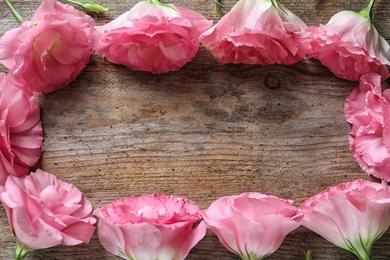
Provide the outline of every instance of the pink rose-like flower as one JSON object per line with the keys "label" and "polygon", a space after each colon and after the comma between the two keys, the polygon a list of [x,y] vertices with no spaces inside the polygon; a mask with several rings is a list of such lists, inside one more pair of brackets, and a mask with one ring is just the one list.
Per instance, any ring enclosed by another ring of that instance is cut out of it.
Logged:
{"label": "pink rose-like flower", "polygon": [[260,259],[273,253],[279,248],[287,234],[299,227],[299,223],[292,218],[297,212],[297,208],[292,205],[292,201],[281,199],[277,197],[251,192],[234,196],[221,197],[210,205],[208,209],[204,211],[203,218],[210,230],[218,237],[220,242],[229,250],[238,255],[243,259]]}
{"label": "pink rose-like flower", "polygon": [[30,250],[47,248],[58,245],[76,245],[84,242],[88,243],[95,230],[94,224],[96,220],[92,215],[92,206],[88,199],[73,185],[59,180],[53,175],[42,170],[38,170],[23,178],[9,176],[5,184],[5,189],[0,195],[0,197],[6,211],[12,232],[16,238],[18,243],[15,253],[21,256],[27,254]]}
{"label": "pink rose-like flower", "polygon": [[301,224],[311,230],[317,233],[330,242],[338,246],[354,253],[361,259],[370,259],[371,248],[374,242],[383,235],[389,226],[390,222],[390,187],[385,183],[380,184],[362,180],[354,180],[356,181],[341,184],[336,186],[330,187],[305,201],[300,207],[301,220]]}
{"label": "pink rose-like flower", "polygon": [[16,80],[36,92],[42,92],[47,93],[66,86],[78,76],[89,61],[92,51],[92,34],[94,26],[94,22],[92,18],[69,5],[58,2],[54,0],[44,0],[41,4],[30,21],[24,21],[21,26],[5,33],[0,39],[0,60],[6,67],[10,69],[10,74]]}
{"label": "pink rose-like flower", "polygon": [[387,79],[390,75],[386,65],[390,65],[390,47],[386,40],[380,35],[374,26],[366,16],[362,14],[350,11],[342,11],[333,16],[326,25],[321,25],[317,27],[312,26],[307,29],[308,33],[307,37],[312,44],[307,56],[317,58],[322,64],[328,68],[338,77],[355,81],[359,80],[362,75],[369,73],[376,73],[382,76],[382,80]]}
{"label": "pink rose-like flower", "polygon": [[238,63],[268,65],[276,63],[281,64],[292,64],[298,62],[306,55],[308,44],[303,38],[307,26],[302,20],[280,4],[277,0],[240,0],[218,23],[209,29],[200,36],[200,41],[216,58],[224,63]]}
{"label": "pink rose-like flower", "polygon": [[0,186],[4,185],[7,175],[22,176],[28,173],[30,167],[34,166],[38,161],[42,153],[43,132],[40,117],[39,107],[35,98],[32,94],[17,87],[19,85],[4,74],[0,72]]}
{"label": "pink rose-like flower", "polygon": [[379,97],[382,95],[382,84],[386,87],[386,83],[381,82],[381,75],[374,73],[364,74],[360,79],[358,88],[357,86],[346,99],[344,109],[345,115],[347,122],[352,124],[355,116],[363,115],[367,115],[367,111],[366,107],[367,107],[368,96],[369,92]]}
{"label": "pink rose-like flower", "polygon": [[387,89],[382,92],[382,87],[385,88],[388,86],[383,82],[381,83],[380,75],[374,74],[367,74],[361,78],[360,87],[355,88],[345,102],[345,114],[348,122],[352,124],[352,130],[349,137],[351,152],[364,171],[386,181],[390,181],[390,90]]}
{"label": "pink rose-like flower", "polygon": [[199,36],[212,25],[212,21],[205,19],[202,15],[190,10],[169,4],[162,4],[155,0],[141,1],[128,11],[106,25],[96,27],[96,32],[94,36],[94,48],[97,53],[111,62],[124,65],[133,70],[146,71],[154,73],[162,73],[177,70],[193,59],[197,52],[199,47]]}
{"label": "pink rose-like flower", "polygon": [[191,249],[205,236],[206,230],[205,224],[201,222],[194,228],[194,223],[201,219],[201,211],[194,203],[184,198],[154,194],[137,197],[130,197],[115,201],[101,208],[95,210],[94,214],[100,218],[98,228],[98,233],[99,239],[104,248],[109,252],[125,259],[147,260],[154,259],[173,259],[178,260],[185,259]]}

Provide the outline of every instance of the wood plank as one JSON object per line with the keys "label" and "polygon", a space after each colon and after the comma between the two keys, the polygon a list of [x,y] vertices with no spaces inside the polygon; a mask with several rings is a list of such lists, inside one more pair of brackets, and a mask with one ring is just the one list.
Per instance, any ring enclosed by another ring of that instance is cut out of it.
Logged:
{"label": "wood plank", "polygon": [[[123,197],[155,192],[188,197],[204,209],[217,198],[247,191],[256,191],[295,200],[297,204],[329,186],[359,178],[369,179],[353,158],[348,147],[349,126],[343,117],[343,101],[357,84],[336,78],[316,60],[306,59],[292,66],[275,65],[271,66],[224,65],[216,61],[205,47],[201,47],[195,59],[178,71],[160,75],[131,71],[121,66],[112,64],[94,54],[84,72],[66,88],[39,97],[45,135],[44,150],[41,165],[44,170],[56,174],[60,179],[73,183],[88,196],[96,208]],[[301,227],[288,235],[282,246],[268,259],[304,259],[304,250],[312,249],[315,259],[355,259],[353,255],[332,245],[312,232]],[[284,0],[283,4],[298,15],[309,25],[324,23],[336,12],[347,9],[360,10],[368,1]],[[119,259],[103,250],[95,234],[90,244],[71,247],[59,247],[33,252],[25,259]],[[238,259],[219,244],[218,239],[209,233],[191,252],[187,259]],[[5,212],[0,210],[0,259],[12,259],[14,240],[9,230]],[[390,39],[389,0],[378,0],[375,5],[374,23],[385,38]],[[98,2],[110,8],[110,12],[96,18],[96,24],[104,24],[132,7],[137,1],[102,0]],[[221,17],[214,13],[212,1],[174,1],[170,2],[197,11],[215,22]],[[388,231],[375,245],[372,259],[390,259],[390,234]],[[19,25],[4,4],[0,1],[0,34]],[[21,1],[14,0],[14,5],[24,17],[31,17],[40,0]],[[234,1],[223,1],[228,11],[233,5]]]}

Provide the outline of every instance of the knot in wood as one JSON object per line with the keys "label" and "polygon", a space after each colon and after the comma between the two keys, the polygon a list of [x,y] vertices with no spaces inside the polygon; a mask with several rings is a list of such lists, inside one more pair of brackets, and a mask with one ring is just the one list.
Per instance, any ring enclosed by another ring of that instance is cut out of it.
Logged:
{"label": "knot in wood", "polygon": [[273,75],[268,75],[265,80],[265,86],[270,89],[276,89],[280,87],[280,82],[279,78]]}

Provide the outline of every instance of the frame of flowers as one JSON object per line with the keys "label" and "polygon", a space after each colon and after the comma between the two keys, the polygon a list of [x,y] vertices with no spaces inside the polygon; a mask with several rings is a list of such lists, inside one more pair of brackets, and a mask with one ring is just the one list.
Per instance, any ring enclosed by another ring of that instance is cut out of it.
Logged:
{"label": "frame of flowers", "polygon": [[[336,245],[352,252],[360,259],[370,259],[373,243],[382,236],[390,224],[390,187],[386,184],[390,179],[390,93],[384,80],[389,79],[390,46],[374,27],[371,13],[375,0],[359,12],[345,11],[335,14],[328,23],[319,27],[308,27],[296,16],[276,0],[241,0],[215,25],[201,15],[188,9],[152,0],[139,2],[132,9],[106,25],[96,26],[90,17],[68,5],[54,0],[44,0],[30,21],[24,21],[7,0],[5,1],[21,23],[19,28],[6,32],[0,40],[0,60],[9,70],[8,75],[0,74],[1,149],[0,198],[6,211],[12,231],[17,241],[14,258],[23,260],[30,251],[60,245],[74,245],[89,241],[95,229],[96,215],[99,219],[99,239],[106,250],[125,259],[184,259],[192,248],[204,237],[208,227],[226,248],[243,259],[262,259],[276,251],[287,234],[302,224]],[[66,86],[78,76],[87,64],[93,51],[110,61],[135,70],[147,71],[155,74],[178,70],[195,57],[201,43],[222,63],[273,64],[294,64],[306,56],[318,59],[338,77],[360,82],[358,86],[345,101],[345,118],[352,126],[350,137],[350,147],[353,155],[364,171],[382,180],[382,184],[359,180],[330,187],[305,201],[298,209],[293,202],[269,195],[252,192],[219,198],[202,212],[194,202],[184,198],[155,194],[121,199],[93,211],[92,204],[75,186],[57,179],[54,175],[39,169],[28,174],[29,168],[35,165],[40,157],[43,135],[35,93],[47,93]],[[67,2],[82,8],[88,12],[107,12],[106,8],[91,2],[77,2],[72,0]]]}

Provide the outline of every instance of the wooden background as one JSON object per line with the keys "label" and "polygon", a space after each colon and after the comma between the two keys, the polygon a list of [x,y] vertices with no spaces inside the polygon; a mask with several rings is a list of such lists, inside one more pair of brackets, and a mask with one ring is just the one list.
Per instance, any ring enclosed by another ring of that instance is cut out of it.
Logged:
{"label": "wooden background", "polygon": [[[77,80],[64,89],[39,97],[45,135],[44,150],[41,162],[43,170],[56,174],[60,179],[73,183],[86,194],[96,208],[123,197],[155,192],[188,197],[204,209],[219,197],[249,191],[255,191],[295,200],[297,206],[305,199],[332,185],[361,178],[370,179],[360,168],[349,151],[348,136],[350,129],[343,116],[343,102],[357,83],[338,79],[316,60],[306,59],[292,66],[275,65],[271,66],[224,65],[216,61],[203,46],[194,60],[178,71],[160,75],[130,71],[122,66],[114,65],[95,55]],[[304,251],[311,249],[315,259],[356,259],[352,254],[334,246],[306,228],[301,227],[288,235],[281,247],[268,259],[304,259]],[[327,22],[334,13],[344,10],[360,10],[368,4],[369,0],[282,0],[283,4],[310,26]],[[95,233],[90,244],[68,247],[60,246],[30,253],[27,259],[119,259],[103,250]],[[238,259],[234,255],[222,247],[215,236],[208,232],[206,236],[189,254],[188,259]],[[374,23],[385,38],[390,40],[390,0],[377,0],[374,9]],[[12,259],[14,243],[3,208],[0,205],[0,259]],[[137,0],[100,0],[111,12],[96,17],[96,24],[101,25],[110,21],[133,6]],[[197,11],[216,22],[221,17],[215,13],[212,0],[175,0],[170,3]],[[390,259],[390,230],[375,245],[372,259]],[[0,6],[0,34],[19,25],[2,0]],[[29,19],[41,1],[13,0],[14,5],[25,19]],[[226,12],[233,6],[234,0],[224,1]],[[8,71],[2,66],[1,71]]]}

